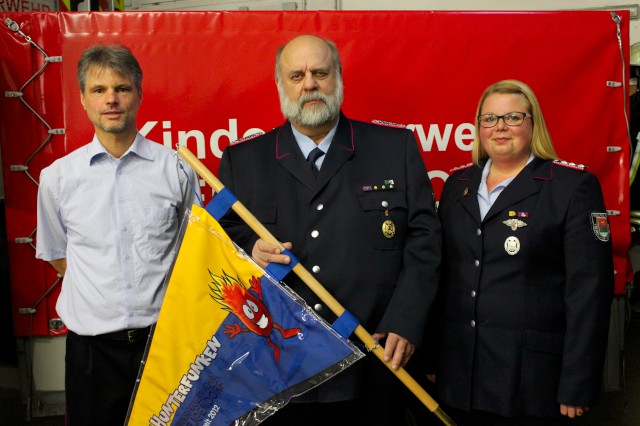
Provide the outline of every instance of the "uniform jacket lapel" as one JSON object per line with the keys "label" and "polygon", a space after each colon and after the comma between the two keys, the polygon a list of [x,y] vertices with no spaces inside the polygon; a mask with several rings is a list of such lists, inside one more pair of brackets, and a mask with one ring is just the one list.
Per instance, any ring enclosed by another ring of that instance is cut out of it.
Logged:
{"label": "uniform jacket lapel", "polygon": [[331,143],[329,150],[320,170],[317,181],[316,189],[319,190],[327,184],[339,170],[343,165],[347,161],[352,157],[355,151],[353,132],[353,128],[350,120],[341,114],[337,130]]}
{"label": "uniform jacket lapel", "polygon": [[474,165],[464,171],[460,177],[458,177],[459,184],[459,195],[461,204],[476,221],[479,225],[481,221],[479,206],[477,198],[477,193],[482,173],[482,169]]}
{"label": "uniform jacket lapel", "polygon": [[286,169],[298,180],[310,189],[312,189],[318,184],[309,164],[304,157],[296,141],[292,131],[290,122],[287,121],[284,125],[279,128],[276,137],[276,151],[275,153],[277,161]]}
{"label": "uniform jacket lapel", "polygon": [[528,197],[536,193],[540,190],[540,182],[536,179],[542,179],[538,174],[538,169],[544,161],[536,158],[523,169],[516,177],[502,192],[487,213],[483,221],[485,222],[489,220],[498,213]]}

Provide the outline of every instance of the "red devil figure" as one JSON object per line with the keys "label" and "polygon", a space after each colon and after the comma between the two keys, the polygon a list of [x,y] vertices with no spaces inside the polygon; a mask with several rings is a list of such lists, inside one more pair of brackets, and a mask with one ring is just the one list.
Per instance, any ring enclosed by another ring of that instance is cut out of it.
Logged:
{"label": "red devil figure", "polygon": [[286,329],[274,322],[269,311],[263,302],[262,290],[260,280],[254,276],[250,279],[250,290],[259,297],[255,297],[236,279],[222,271],[223,276],[216,276],[209,271],[210,275],[213,280],[210,286],[212,298],[224,307],[223,309],[233,314],[243,323],[245,328],[237,323],[226,326],[224,333],[233,338],[241,332],[252,332],[266,338],[267,343],[273,348],[275,360],[279,363],[279,348],[271,341],[270,337],[274,327],[286,339],[296,336],[302,330],[298,328]]}

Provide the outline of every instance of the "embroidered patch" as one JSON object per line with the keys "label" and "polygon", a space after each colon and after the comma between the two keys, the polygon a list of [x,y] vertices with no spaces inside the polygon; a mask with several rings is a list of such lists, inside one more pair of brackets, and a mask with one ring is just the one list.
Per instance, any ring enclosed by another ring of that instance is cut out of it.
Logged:
{"label": "embroidered patch", "polygon": [[594,234],[598,240],[605,242],[609,241],[610,237],[610,228],[608,222],[606,213],[590,213],[592,228]]}

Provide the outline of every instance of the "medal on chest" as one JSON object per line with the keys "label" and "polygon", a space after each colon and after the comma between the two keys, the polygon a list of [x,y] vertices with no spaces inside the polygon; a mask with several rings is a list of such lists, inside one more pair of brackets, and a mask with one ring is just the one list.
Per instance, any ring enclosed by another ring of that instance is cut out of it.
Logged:
{"label": "medal on chest", "polygon": [[[509,218],[502,223],[509,227],[513,232],[521,228],[528,226],[523,220],[518,218],[529,218],[529,212],[523,212],[509,211],[508,214]],[[520,242],[518,238],[514,236],[510,236],[505,240],[504,247],[505,251],[510,255],[516,255],[520,250]]]}
{"label": "medal on chest", "polygon": [[[387,219],[383,222],[382,227],[382,232],[384,236],[388,239],[394,238],[396,231],[395,223],[389,219]],[[389,211],[388,209],[384,212],[385,217],[389,217]],[[388,203],[385,201],[383,201],[383,207],[388,207]]]}
{"label": "medal on chest", "polygon": [[505,240],[504,247],[506,252],[510,255],[516,255],[520,250],[520,242],[518,238],[514,236],[510,236]]}
{"label": "medal on chest", "polygon": [[396,230],[395,223],[391,220],[388,219],[383,222],[382,227],[382,232],[385,237],[389,239],[394,237],[396,232]]}

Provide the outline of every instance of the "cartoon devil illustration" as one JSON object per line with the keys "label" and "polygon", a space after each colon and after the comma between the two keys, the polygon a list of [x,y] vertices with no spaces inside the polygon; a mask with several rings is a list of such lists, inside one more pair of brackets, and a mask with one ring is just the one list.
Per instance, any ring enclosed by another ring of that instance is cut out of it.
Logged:
{"label": "cartoon devil illustration", "polygon": [[273,348],[275,360],[279,363],[279,348],[271,341],[270,337],[274,327],[286,339],[296,336],[302,331],[298,328],[286,329],[274,322],[269,311],[263,302],[262,290],[260,279],[253,276],[250,280],[250,290],[259,297],[253,295],[235,278],[223,271],[221,276],[217,276],[208,271],[213,281],[210,286],[212,299],[222,305],[223,309],[235,315],[246,327],[243,327],[237,323],[226,326],[224,333],[233,338],[241,332],[251,332],[264,337],[269,345]]}

